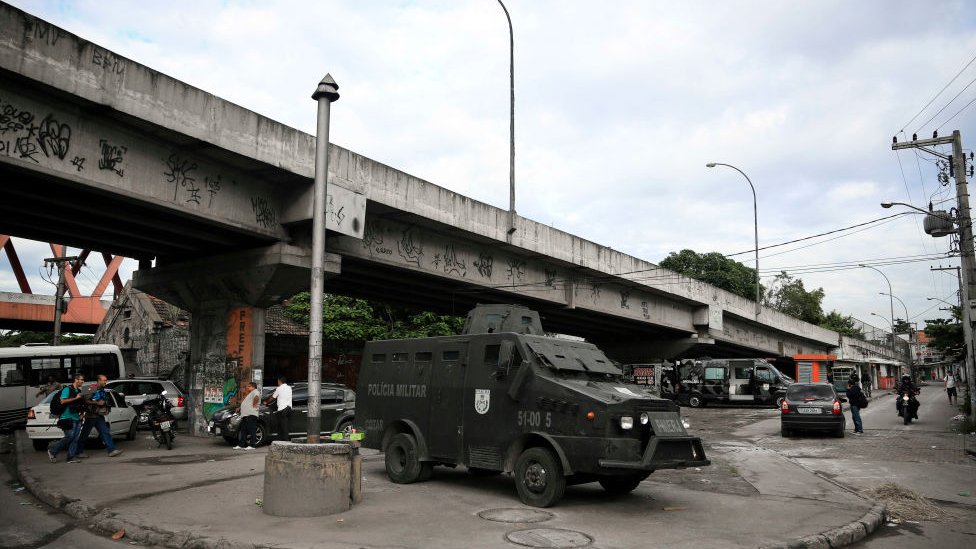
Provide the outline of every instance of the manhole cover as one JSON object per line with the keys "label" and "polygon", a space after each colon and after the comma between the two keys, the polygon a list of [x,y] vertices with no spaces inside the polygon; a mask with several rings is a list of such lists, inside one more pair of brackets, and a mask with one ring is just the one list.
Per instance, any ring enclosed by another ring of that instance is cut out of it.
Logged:
{"label": "manhole cover", "polygon": [[571,530],[544,528],[537,528],[510,532],[506,535],[506,539],[511,542],[522,546],[540,548],[569,548],[584,547],[592,543],[594,539],[583,533]]}
{"label": "manhole cover", "polygon": [[504,508],[498,509],[490,509],[478,513],[478,516],[486,520],[507,523],[535,523],[547,521],[553,518],[553,514],[548,512],[535,509]]}

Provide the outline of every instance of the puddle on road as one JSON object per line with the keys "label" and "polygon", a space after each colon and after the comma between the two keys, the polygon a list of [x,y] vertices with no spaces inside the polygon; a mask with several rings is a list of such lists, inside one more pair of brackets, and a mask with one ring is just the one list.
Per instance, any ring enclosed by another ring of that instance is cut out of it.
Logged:
{"label": "puddle on road", "polygon": [[226,460],[232,457],[231,455],[214,454],[216,455],[160,455],[136,458],[129,460],[129,463],[148,465],[172,465],[196,463],[218,462]]}

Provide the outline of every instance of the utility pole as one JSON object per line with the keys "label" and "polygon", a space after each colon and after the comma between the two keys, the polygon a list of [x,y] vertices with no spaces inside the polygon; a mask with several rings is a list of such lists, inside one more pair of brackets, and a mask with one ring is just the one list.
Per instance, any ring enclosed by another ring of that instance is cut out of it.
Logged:
{"label": "utility pole", "polygon": [[64,300],[64,295],[66,290],[65,277],[65,267],[66,263],[71,263],[80,259],[76,256],[67,257],[64,255],[66,247],[61,245],[57,257],[49,258],[44,259],[45,266],[56,266],[58,270],[58,280],[55,298],[53,338],[52,344],[56,346],[60,344],[61,328],[61,317],[66,308]]}
{"label": "utility pole", "polygon": [[[893,142],[892,150],[917,148],[950,161],[951,175],[955,178],[957,195],[957,213],[954,221],[958,224],[958,230],[961,266],[961,305],[965,344],[965,366],[968,396],[970,408],[970,419],[976,422],[976,362],[974,352],[976,345],[973,338],[973,307],[976,302],[976,293],[973,288],[976,283],[976,262],[974,256],[974,247],[967,181],[966,159],[959,130],[954,130],[951,137],[939,137],[934,133],[932,139],[914,140],[904,143]],[[949,157],[925,147],[951,144],[953,151]]]}

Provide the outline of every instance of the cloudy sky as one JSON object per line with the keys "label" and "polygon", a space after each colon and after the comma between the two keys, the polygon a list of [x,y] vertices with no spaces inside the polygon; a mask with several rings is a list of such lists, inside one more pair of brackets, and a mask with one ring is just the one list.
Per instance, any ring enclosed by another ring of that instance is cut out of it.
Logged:
{"label": "cloudy sky", "polygon": [[[802,279],[807,289],[824,288],[824,311],[836,310],[882,328],[888,328],[889,303],[886,279],[861,263],[879,268],[891,281],[896,317],[915,321],[946,316],[934,298],[955,302],[955,272],[932,272],[930,267],[959,265],[946,238],[936,240],[922,233],[920,216],[906,214],[878,221],[906,209],[881,210],[881,201],[901,201],[925,208],[930,200],[946,209],[955,205],[954,186],[940,186],[935,156],[891,149],[891,137],[947,135],[958,128],[967,147],[976,148],[976,99],[976,36],[976,11],[965,1],[650,1],[506,0],[515,32],[516,140],[516,207],[518,214],[655,263],[681,249],[728,254],[753,266],[753,197],[746,179],[728,167],[705,168],[707,162],[731,163],[747,174],[757,189],[760,248],[760,264],[764,285],[783,269]],[[314,133],[315,105],[309,96],[326,71],[338,82],[342,96],[332,109],[332,141],[370,158],[494,206],[509,207],[509,35],[504,13],[496,0],[171,1],[167,2],[6,0],[16,6],[135,61],[303,131]],[[45,245],[15,240],[36,292],[54,293],[40,278]],[[0,255],[0,291],[17,291],[6,257]],[[79,282],[92,287],[101,270],[97,260]],[[830,235],[780,245],[826,232]]]}

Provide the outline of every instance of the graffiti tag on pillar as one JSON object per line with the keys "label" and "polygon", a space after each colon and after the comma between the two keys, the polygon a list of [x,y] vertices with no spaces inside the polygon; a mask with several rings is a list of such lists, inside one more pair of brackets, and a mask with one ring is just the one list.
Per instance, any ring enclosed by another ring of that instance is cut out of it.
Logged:
{"label": "graffiti tag on pillar", "polygon": [[98,166],[100,170],[108,170],[120,177],[124,176],[124,171],[120,165],[124,161],[124,156],[127,151],[127,147],[121,146],[113,145],[104,139],[99,140],[100,156],[98,162]]}
{"label": "graffiti tag on pillar", "polygon": [[649,310],[649,305],[647,301],[641,301],[641,305],[642,315],[645,319],[650,319]]}
{"label": "graffiti tag on pillar", "polygon": [[372,221],[367,221],[364,228],[363,244],[372,258],[374,253],[385,255],[393,255],[393,250],[382,245],[384,242],[383,231],[381,227],[376,223]]}
{"label": "graffiti tag on pillar", "polygon": [[276,212],[268,200],[264,198],[256,198],[252,197],[251,200],[252,209],[255,215],[255,221],[262,226],[266,228],[271,228],[275,226],[277,222],[277,216]]}
{"label": "graffiti tag on pillar", "polygon": [[0,100],[0,135],[4,135],[9,132],[17,133],[26,128],[30,128],[35,116],[32,113],[18,109],[10,104]]}
{"label": "graffiti tag on pillar", "polygon": [[479,258],[473,263],[482,277],[490,279],[492,275],[493,267],[493,257],[487,251],[483,250],[479,252]]}
{"label": "graffiti tag on pillar", "polygon": [[630,293],[632,293],[628,290],[620,290],[620,305],[621,309],[630,309],[629,301]]}
{"label": "graffiti tag on pillar", "polygon": [[457,257],[457,255],[454,244],[448,244],[445,249],[444,258],[444,272],[448,274],[455,273],[463,277],[466,277],[466,264]]}
{"label": "graffiti tag on pillar", "polygon": [[212,207],[214,198],[217,193],[221,190],[221,186],[222,176],[219,175],[215,177],[206,176],[204,179],[209,195],[208,208]]}
{"label": "graffiti tag on pillar", "polygon": [[36,163],[40,163],[36,156],[40,151],[35,143],[30,140],[29,136],[24,136],[16,139],[14,147],[15,153],[22,159],[30,160]]}
{"label": "graffiti tag on pillar", "polygon": [[37,128],[37,140],[46,156],[51,157],[56,157],[61,160],[65,158],[70,144],[71,132],[71,128],[66,124],[61,124],[49,113],[43,120]]}
{"label": "graffiti tag on pillar", "polygon": [[326,212],[327,218],[332,220],[337,226],[341,226],[346,216],[344,212],[344,206],[340,206],[337,210],[332,195],[327,195]]}
{"label": "graffiti tag on pillar", "polygon": [[75,166],[77,171],[83,171],[84,167],[84,164],[86,160],[84,157],[75,156],[70,163]]}
{"label": "graffiti tag on pillar", "polygon": [[[411,263],[419,267],[421,266],[421,259],[424,254],[422,246],[415,244],[411,229],[405,229],[402,233],[401,239],[397,242],[398,251],[400,256],[409,263]],[[435,267],[437,266],[436,257],[435,255]]]}
{"label": "graffiti tag on pillar", "polygon": [[511,281],[514,287],[516,282],[521,282],[524,272],[525,261],[517,258],[509,258],[507,262],[508,266],[506,273],[506,277]]}

